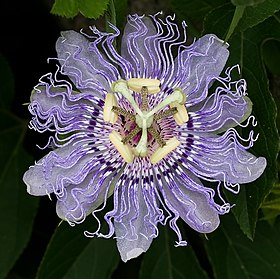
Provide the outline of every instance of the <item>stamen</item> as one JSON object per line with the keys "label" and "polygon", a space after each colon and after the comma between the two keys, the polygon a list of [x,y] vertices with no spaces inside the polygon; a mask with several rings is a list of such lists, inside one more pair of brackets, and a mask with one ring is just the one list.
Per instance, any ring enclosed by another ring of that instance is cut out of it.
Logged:
{"label": "stamen", "polygon": [[164,111],[160,112],[154,116],[154,121],[160,120],[161,119],[166,118],[173,115],[177,113],[178,111],[176,107],[173,107],[169,109]]}
{"label": "stamen", "polygon": [[142,87],[147,87],[148,89],[148,93],[151,94],[157,93],[160,92],[160,86],[159,88],[160,82],[158,79],[142,78],[132,78],[127,81],[127,82],[129,89],[133,90],[133,91],[141,93]]}
{"label": "stamen", "polygon": [[142,111],[147,111],[148,109],[148,88],[145,86],[143,86],[141,90],[142,103],[141,107]]}
{"label": "stamen", "polygon": [[123,138],[122,142],[125,144],[126,144],[136,136],[141,130],[141,128],[137,126],[128,134],[128,135]]}
{"label": "stamen", "polygon": [[114,124],[117,122],[118,115],[114,112],[113,113],[112,108],[118,104],[115,95],[112,93],[107,93],[106,96],[104,105],[103,116],[104,121],[107,122]]}
{"label": "stamen", "polygon": [[157,130],[156,131],[153,127],[149,127],[151,128],[148,128],[148,132],[152,135],[155,140],[156,140],[160,147],[164,147],[162,146],[166,145],[166,143],[161,137]]}
{"label": "stamen", "polygon": [[130,120],[135,120],[135,115],[119,107],[115,106],[113,106],[112,109],[112,111],[119,115],[121,115]]}
{"label": "stamen", "polygon": [[[174,89],[173,93],[167,97],[149,112],[148,94],[151,94],[160,92],[160,81],[156,79],[140,78],[132,78],[127,81],[123,80],[119,80],[112,84],[112,90],[119,93],[127,99],[134,111],[133,113],[129,112],[122,108],[117,106],[117,101],[115,96],[111,93],[106,97],[104,113],[112,124],[117,121],[116,116],[120,115],[127,119],[134,121],[138,125],[123,138],[118,132],[114,131],[109,135],[109,138],[120,154],[127,163],[131,163],[134,159],[134,155],[143,157],[147,155],[148,151],[148,131],[160,147],[154,152],[150,158],[152,164],[156,164],[181,144],[175,137],[174,137],[167,141],[167,142],[161,138],[160,133],[153,127],[153,123],[161,119],[168,117],[173,116],[178,125],[181,125],[187,122],[189,118],[185,105],[186,100],[186,96],[180,88]],[[135,148],[133,150],[128,143],[141,131],[141,137]],[[142,102],[140,109],[135,99],[132,90],[141,93]],[[170,108],[162,111],[167,105]]]}
{"label": "stamen", "polygon": [[184,104],[180,104],[176,102],[172,103],[170,105],[171,108],[176,108],[178,112],[173,115],[174,119],[178,125],[182,125],[188,121],[189,120],[189,116],[185,106]]}
{"label": "stamen", "polygon": [[125,161],[125,162],[130,163],[133,161],[134,157],[134,155],[131,148],[127,145],[122,142],[122,138],[120,134],[118,132],[114,131],[113,131],[109,134],[109,138],[111,142],[115,147]]}
{"label": "stamen", "polygon": [[162,147],[159,147],[152,155],[150,158],[151,163],[154,164],[158,163],[161,160],[167,155],[175,149],[180,145],[180,142],[175,138],[177,137],[174,137],[172,138],[165,143],[167,144]]}

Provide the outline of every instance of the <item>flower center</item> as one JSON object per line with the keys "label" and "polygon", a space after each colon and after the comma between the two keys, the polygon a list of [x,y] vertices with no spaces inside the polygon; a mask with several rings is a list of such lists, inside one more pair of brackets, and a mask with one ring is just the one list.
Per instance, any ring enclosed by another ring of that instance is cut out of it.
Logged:
{"label": "flower center", "polygon": [[[149,108],[148,99],[148,94],[155,94],[160,92],[160,81],[156,79],[132,78],[127,81],[123,80],[119,80],[112,84],[112,91],[120,93],[129,103],[133,109],[134,113],[129,112],[118,106],[117,97],[112,93],[107,93],[105,100],[103,115],[104,117],[104,121],[114,124],[118,121],[118,116],[122,116],[127,121],[134,121],[136,125],[127,135],[123,137],[116,131],[111,132],[109,138],[112,143],[126,162],[131,163],[134,159],[135,156],[145,157],[148,153],[148,134],[154,138],[160,147],[150,156],[150,160],[153,164],[157,163],[178,146],[181,143],[174,137],[166,141],[162,139],[159,133],[154,127],[158,120],[172,116],[178,125],[182,125],[188,121],[188,114],[184,104],[187,99],[181,89],[177,88],[161,102],[151,109]],[[133,149],[128,143],[141,131],[141,137],[136,146]],[[133,91],[141,94],[141,106],[138,105],[132,94]],[[163,111],[167,107],[169,108]]]}

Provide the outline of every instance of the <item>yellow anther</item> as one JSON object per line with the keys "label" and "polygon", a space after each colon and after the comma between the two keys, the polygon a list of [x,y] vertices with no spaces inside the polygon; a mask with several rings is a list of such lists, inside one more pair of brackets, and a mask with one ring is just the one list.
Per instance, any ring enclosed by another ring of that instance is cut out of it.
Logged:
{"label": "yellow anther", "polygon": [[177,112],[173,115],[174,119],[178,125],[182,125],[188,121],[189,119],[188,113],[184,104],[180,104],[176,102],[174,102],[170,104],[170,108],[174,108],[175,107],[177,108]]}
{"label": "yellow anther", "polygon": [[142,87],[147,87],[149,95],[150,94],[154,94],[160,92],[160,82],[158,79],[144,78],[132,78],[127,81],[127,82],[129,89],[134,91],[137,92],[141,93]]}
{"label": "yellow anther", "polygon": [[154,164],[158,163],[161,160],[167,155],[175,149],[180,145],[180,142],[175,138],[177,137],[172,137],[174,138],[169,139],[163,147],[159,147],[152,155],[150,158],[151,163]]}
{"label": "yellow anther", "polygon": [[108,122],[114,124],[117,122],[118,116],[115,112],[112,111],[113,107],[118,105],[117,100],[114,94],[112,93],[107,93],[105,100],[104,108],[103,113],[103,118],[105,122]]}
{"label": "yellow anther", "polygon": [[125,162],[130,163],[133,161],[134,157],[133,151],[132,150],[129,145],[123,143],[121,135],[117,132],[116,131],[112,131],[109,135],[109,138],[111,142],[115,147],[125,161]]}

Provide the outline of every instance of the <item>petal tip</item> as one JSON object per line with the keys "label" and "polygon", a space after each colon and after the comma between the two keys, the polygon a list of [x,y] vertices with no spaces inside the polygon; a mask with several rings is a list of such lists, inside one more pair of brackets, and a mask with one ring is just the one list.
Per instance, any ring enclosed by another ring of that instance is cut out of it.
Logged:
{"label": "petal tip", "polygon": [[121,257],[124,262],[126,262],[131,259],[136,258],[142,254],[144,252],[146,252],[141,248],[133,248],[133,249],[127,252],[128,253],[121,254]]}
{"label": "petal tip", "polygon": [[220,222],[220,220],[217,214],[217,218],[214,220],[212,220],[208,222],[203,223],[200,227],[198,231],[201,233],[211,233],[216,230],[219,226]]}

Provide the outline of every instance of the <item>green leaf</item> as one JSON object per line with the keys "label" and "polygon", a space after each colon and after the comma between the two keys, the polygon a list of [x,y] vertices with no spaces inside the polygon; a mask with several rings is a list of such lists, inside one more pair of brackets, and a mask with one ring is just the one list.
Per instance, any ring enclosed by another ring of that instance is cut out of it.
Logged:
{"label": "green leaf", "polygon": [[233,217],[229,214],[228,216],[223,216],[220,228],[213,233],[209,235],[209,240],[205,241],[206,249],[214,271],[215,279],[265,278],[271,278],[275,279],[280,278],[280,237],[280,218],[274,227],[263,221],[258,223],[255,238],[253,242],[246,238],[242,232],[238,227]]}
{"label": "green leaf", "polygon": [[205,272],[200,266],[191,246],[177,247],[174,246],[175,242],[174,232],[168,228],[164,227],[160,232],[160,236],[154,240],[151,246],[147,252],[144,256],[140,272],[139,279],[159,279],[157,278],[166,279],[182,279],[186,278],[193,279],[204,279],[208,278]]}
{"label": "green leaf", "polygon": [[213,1],[205,0],[195,0],[197,1],[189,0],[171,0],[171,5],[172,9],[176,15],[177,16],[178,16],[181,21],[185,20],[188,26],[189,33],[193,36],[199,36],[201,32],[202,28],[201,23],[206,15],[207,14],[213,9],[223,4],[224,4],[224,0],[211,0]]}
{"label": "green leaf", "polygon": [[[109,3],[107,11],[105,13],[105,31],[109,33],[113,31],[109,24],[114,24],[112,25],[116,26],[116,14],[114,2],[113,0],[109,0]],[[115,47],[115,43],[114,41],[114,45]]]}
{"label": "green leaf", "polygon": [[99,278],[97,279],[109,278],[118,264],[120,258],[116,249],[116,239],[88,238],[83,234],[84,230],[91,228],[91,223],[95,220],[88,218],[83,224],[72,227],[66,222],[64,222],[58,227],[50,241],[37,275],[36,279],[51,279],[55,278],[66,279],[78,279],[83,278],[91,279]]}
{"label": "green leaf", "polygon": [[116,19],[117,25],[119,29],[123,29],[126,21],[126,17],[128,13],[128,0],[116,0],[114,1],[115,5]]}
{"label": "green leaf", "polygon": [[274,223],[275,219],[279,216],[280,216],[280,183],[275,185],[271,192],[266,199],[262,205],[262,210],[264,215],[263,219],[264,219],[272,223]]}
{"label": "green leaf", "polygon": [[51,12],[53,14],[61,16],[68,18],[72,18],[76,16],[79,12],[79,1],[77,0],[55,0],[55,2],[52,7]]}
{"label": "green leaf", "polygon": [[57,15],[62,16],[68,18],[72,18],[78,14],[79,12],[84,16],[88,18],[98,19],[97,18],[102,15],[103,15],[108,5],[109,1],[110,0],[55,0],[55,2],[51,10],[51,13]]}
{"label": "green leaf", "polygon": [[29,240],[38,203],[38,199],[32,197],[27,194],[25,185],[22,180],[23,172],[28,168],[33,159],[27,154],[22,145],[28,123],[14,116],[8,109],[12,100],[13,81],[8,64],[1,59],[0,64],[1,77],[5,76],[4,85],[7,90],[0,91],[1,97],[0,120],[1,131],[0,132],[0,218],[1,222],[0,231],[0,261],[1,265],[0,270],[0,278],[4,278],[15,263],[18,258],[27,244]]}
{"label": "green leaf", "polygon": [[[230,57],[227,66],[240,64],[241,70],[241,76],[247,80],[248,94],[253,103],[253,115],[255,115],[259,125],[254,129],[256,133],[259,133],[259,139],[250,151],[254,153],[258,156],[262,156],[266,158],[268,163],[267,167],[263,175],[256,181],[248,185],[242,185],[239,195],[232,195],[227,192],[227,196],[231,203],[237,204],[232,210],[242,230],[249,238],[253,238],[257,217],[258,211],[265,198],[274,186],[277,176],[277,170],[276,163],[279,144],[279,137],[276,125],[276,106],[269,89],[267,76],[261,55],[261,47],[263,43],[268,38],[280,38],[280,32],[279,23],[272,17],[261,24],[244,32],[232,37],[229,42]],[[215,29],[217,35],[221,36],[225,33],[228,20],[224,15],[229,12],[228,4],[213,11],[205,22],[205,31]],[[214,26],[211,19],[220,19],[215,21]]]}
{"label": "green leaf", "polygon": [[249,28],[251,28],[262,22],[280,10],[280,1],[270,0],[265,0],[265,1],[261,3],[256,6],[248,7],[246,7],[243,17],[239,24],[238,28],[240,31],[244,31]]}
{"label": "green leaf", "polygon": [[[246,7],[243,13],[242,17],[239,21],[235,29],[233,34],[239,32],[244,31],[257,25],[264,21],[268,18],[275,14],[276,12],[280,10],[280,1],[266,0],[266,1],[256,6],[250,7]],[[228,3],[216,8],[212,10],[207,15],[205,20],[203,33],[217,33],[222,37],[220,38],[225,38],[226,31],[227,31],[226,27],[230,25],[230,19],[233,17],[234,7],[232,4]]]}
{"label": "green leaf", "polygon": [[264,60],[264,62],[267,67],[272,74],[280,76],[280,66],[279,68],[280,62],[280,41],[274,40],[267,40],[263,45],[263,51],[262,55]]}
{"label": "green leaf", "polygon": [[232,35],[237,26],[243,15],[245,8],[245,6],[237,6],[235,9],[234,15],[227,34],[225,39],[226,43],[228,40]]}
{"label": "green leaf", "polygon": [[267,0],[231,0],[232,4],[236,6],[253,6],[263,2]]}
{"label": "green leaf", "polygon": [[90,0],[79,0],[79,9],[82,15],[83,15],[88,18],[91,18],[96,19],[100,16],[103,15],[108,6],[109,0],[94,0],[96,1]]}
{"label": "green leaf", "polygon": [[235,11],[235,7],[232,4],[228,3],[210,11],[207,15],[204,20],[203,29],[203,34],[208,34],[213,33],[220,37],[221,39],[225,39],[228,30],[228,26],[232,25],[231,24],[231,20],[233,17]]}

